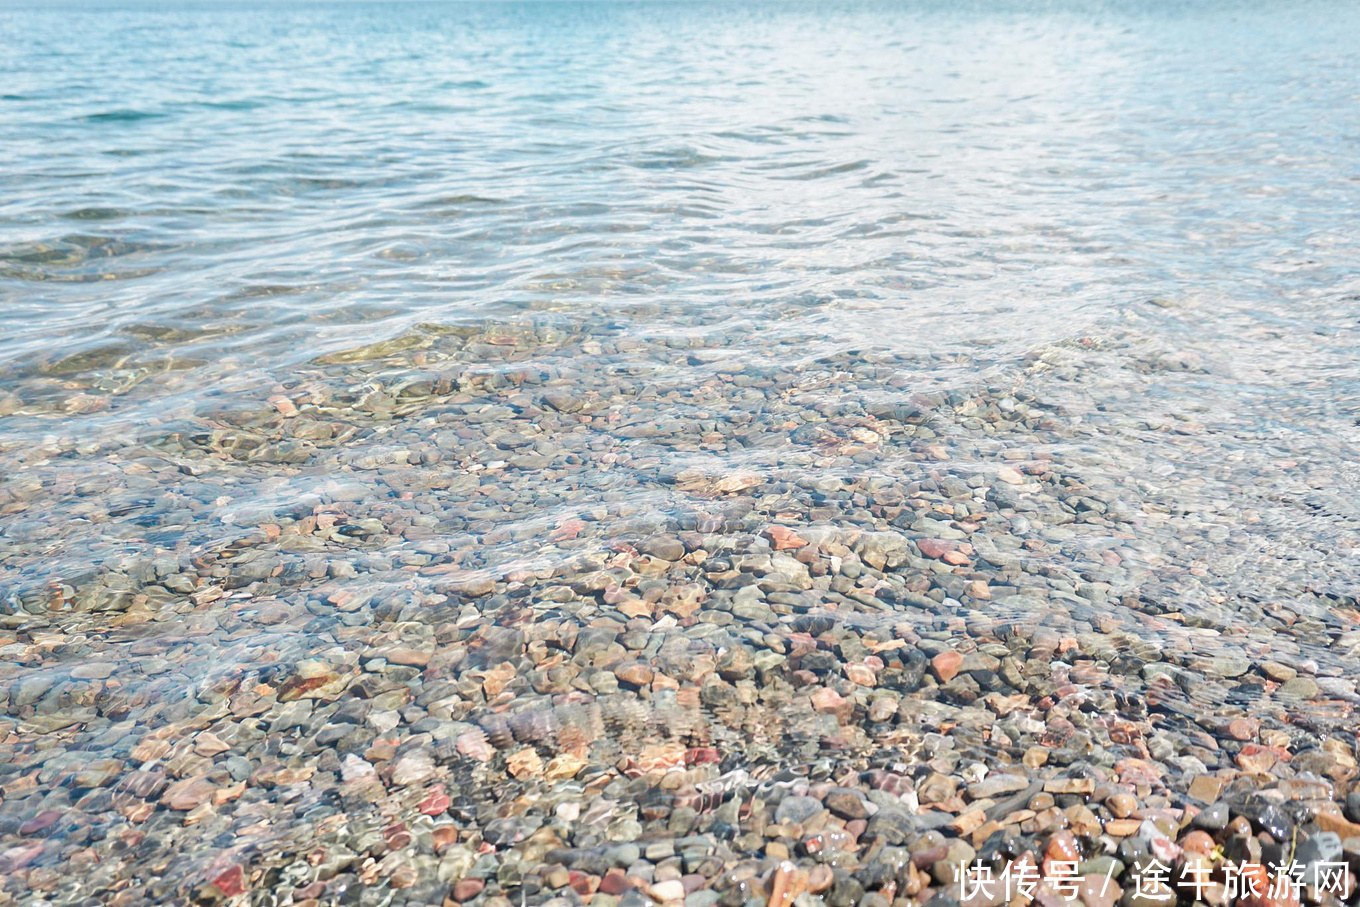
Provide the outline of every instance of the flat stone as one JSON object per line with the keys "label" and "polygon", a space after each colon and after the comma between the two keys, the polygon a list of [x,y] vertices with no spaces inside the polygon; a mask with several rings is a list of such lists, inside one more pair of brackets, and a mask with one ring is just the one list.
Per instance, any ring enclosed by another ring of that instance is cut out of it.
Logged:
{"label": "flat stone", "polygon": [[986,822],[986,813],[980,809],[974,809],[959,815],[952,822],[948,823],[948,827],[953,828],[960,836],[967,836]]}
{"label": "flat stone", "polygon": [[543,400],[546,405],[561,413],[568,414],[578,412],[584,407],[584,402],[579,398],[567,393],[557,392],[552,392],[544,395]]}
{"label": "flat stone", "polygon": [[393,766],[392,779],[393,783],[403,786],[418,784],[429,779],[434,775],[435,769],[431,756],[426,750],[417,750],[400,757]]}
{"label": "flat stone", "polygon": [[1298,677],[1298,672],[1294,669],[1281,663],[1273,661],[1263,661],[1260,666],[1263,674],[1269,679],[1279,683],[1286,683]]}
{"label": "flat stone", "polygon": [[[1238,811],[1249,820],[1256,829],[1268,833],[1278,841],[1283,841],[1289,838],[1294,829],[1294,824],[1287,813],[1280,805],[1258,797],[1252,797],[1240,806]],[[1318,815],[1318,825],[1323,826],[1323,815]],[[1323,830],[1337,830],[1323,827]]]}
{"label": "flat stone", "polygon": [[1191,782],[1188,792],[1191,797],[1202,802],[1210,803],[1217,801],[1225,783],[1224,779],[1209,775],[1199,775]]}
{"label": "flat stone", "polygon": [[1192,821],[1193,827],[1216,833],[1226,827],[1230,819],[1230,810],[1226,803],[1213,803],[1199,812]]}
{"label": "flat stone", "polygon": [[949,553],[956,551],[958,547],[957,543],[942,539],[923,538],[915,540],[922,555],[928,558],[937,559],[945,557]]}
{"label": "flat stone", "polygon": [[957,783],[953,778],[938,772],[929,776],[918,784],[917,791],[919,802],[923,804],[935,804],[942,803],[954,797],[957,790]]}
{"label": "flat stone", "polygon": [[382,655],[389,663],[406,666],[423,667],[427,666],[433,654],[429,651],[407,648],[397,648],[382,651]]}
{"label": "flat stone", "polygon": [[115,664],[107,662],[88,662],[74,666],[71,671],[71,677],[75,679],[105,679],[112,675],[117,668]]}
{"label": "flat stone", "polygon": [[867,818],[869,811],[864,800],[858,792],[849,790],[834,790],[826,795],[825,806],[835,814],[846,819],[860,819]]}
{"label": "flat stone", "polygon": [[890,845],[900,845],[904,843],[917,832],[917,825],[910,814],[903,810],[884,808],[869,819],[866,833],[870,838],[880,836]]}
{"label": "flat stone", "polygon": [[655,900],[659,902],[677,901],[685,899],[686,893],[683,883],[677,879],[653,883],[646,892]]}
{"label": "flat stone", "polygon": [[1281,687],[1276,691],[1276,696],[1283,699],[1306,700],[1313,700],[1319,696],[1320,690],[1318,683],[1310,678],[1302,677],[1297,677],[1279,686]]}
{"label": "flat stone", "polygon": [[1295,854],[1296,861],[1305,865],[1316,862],[1340,862],[1343,856],[1343,847],[1341,837],[1337,832],[1327,831],[1313,835],[1299,842]]}
{"label": "flat stone", "polygon": [[1009,773],[992,773],[981,781],[968,785],[967,790],[970,799],[977,800],[994,798],[1026,789],[1029,785],[1029,780],[1022,775]]}
{"label": "flat stone", "polygon": [[170,809],[180,811],[190,811],[209,801],[216,790],[216,786],[206,778],[200,777],[181,780],[169,786],[160,801]]}
{"label": "flat stone", "polygon": [[686,550],[684,545],[679,539],[668,536],[654,536],[644,542],[641,549],[645,554],[667,561],[679,561],[685,556]]}
{"label": "flat stone", "polygon": [[1226,678],[1234,678],[1245,674],[1251,667],[1250,661],[1244,656],[1232,654],[1216,656],[1210,659],[1207,666],[1207,672]]}
{"label": "flat stone", "polygon": [[963,662],[963,655],[953,650],[946,650],[938,654],[931,659],[931,670],[941,683],[947,683],[957,675]]}
{"label": "flat stone", "polygon": [[824,807],[822,801],[816,798],[807,796],[786,796],[780,802],[775,812],[775,821],[781,824],[803,824],[822,811]]}

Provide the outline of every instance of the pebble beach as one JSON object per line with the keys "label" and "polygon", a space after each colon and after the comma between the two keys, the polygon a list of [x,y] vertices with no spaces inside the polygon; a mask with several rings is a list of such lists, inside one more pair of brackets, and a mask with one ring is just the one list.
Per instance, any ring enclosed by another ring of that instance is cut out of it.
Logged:
{"label": "pebble beach", "polygon": [[[166,79],[118,108],[78,92],[81,146],[45,156],[48,66],[36,50],[11,56],[10,122],[0,292],[13,303],[0,359],[0,905],[428,905],[929,907],[1287,907],[1356,904],[1360,856],[1360,377],[1355,162],[1339,152],[1353,51],[1337,34],[1303,62],[1267,54],[1255,8],[1216,7],[1189,23],[1118,5],[1101,18],[877,10],[833,16],[823,56],[804,75],[742,83],[745,72],[798,56],[824,7],[771,10],[562,4],[553,12],[428,5],[403,30],[366,3],[246,16],[172,9],[141,67]],[[1170,114],[1110,101],[1098,126],[1083,96],[1058,96],[1074,68],[1097,95],[1130,60],[1152,66],[1210,27],[1236,37],[1189,70],[1203,85],[1260,51],[1251,100],[1177,103],[1181,70],[1147,75]],[[174,107],[194,94],[180,40],[240,49],[325,114],[279,114],[243,88],[206,114]],[[1092,130],[1082,145],[1042,144],[1042,161],[999,151],[952,115],[922,114],[945,158],[889,128],[901,97],[961,104],[970,123],[1019,104],[994,130],[1022,149],[1032,128]],[[452,34],[429,59],[450,109],[403,108],[419,138],[398,133],[348,77],[409,85],[409,41]],[[136,5],[76,30],[90,76],[105,76],[102,38],[147,26]],[[1234,891],[1231,866],[1291,863],[1304,880],[1288,891]],[[1043,882],[1020,898],[969,884],[960,867],[1036,870]],[[361,26],[370,36],[303,80],[285,50],[315,54]],[[518,57],[520,40],[565,65],[555,100]],[[6,11],[0,46],[16,47],[15,22],[59,45],[49,14]],[[1291,26],[1277,53],[1322,39],[1322,5]],[[623,32],[631,43],[604,72],[572,61]],[[653,50],[688,81],[628,85]],[[1047,47],[1064,77],[1009,85]],[[1316,140],[1275,145],[1305,98]],[[1188,130],[1198,150],[1182,157],[1147,136]],[[478,146],[439,131],[465,104]],[[207,173],[224,187],[199,197],[189,175]],[[489,66],[480,88],[455,68]]]}

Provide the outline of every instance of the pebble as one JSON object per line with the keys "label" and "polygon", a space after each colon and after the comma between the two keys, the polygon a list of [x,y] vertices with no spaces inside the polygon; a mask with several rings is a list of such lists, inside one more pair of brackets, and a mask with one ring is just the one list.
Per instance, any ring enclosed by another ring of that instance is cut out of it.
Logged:
{"label": "pebble", "polygon": [[1136,798],[1127,793],[1117,793],[1107,799],[1106,804],[1112,815],[1119,819],[1128,818],[1138,807]]}
{"label": "pebble", "polygon": [[1190,796],[1203,802],[1210,803],[1217,800],[1224,786],[1224,780],[1218,777],[1206,775],[1198,775],[1191,781],[1188,790]]}
{"label": "pebble", "polygon": [[832,790],[824,799],[825,807],[843,819],[862,819],[867,817],[870,813],[865,801],[859,792],[848,790]]}
{"label": "pebble", "polygon": [[1319,685],[1314,679],[1303,677],[1297,677],[1283,683],[1277,692],[1278,697],[1301,700],[1310,700],[1318,698],[1320,691]]}
{"label": "pebble", "polygon": [[1282,684],[1293,680],[1298,676],[1298,672],[1293,668],[1279,662],[1267,660],[1261,663],[1261,670],[1269,679]]}
{"label": "pebble", "polygon": [[943,683],[947,683],[957,675],[963,662],[963,656],[951,650],[946,650],[933,657],[931,661],[932,673]]}
{"label": "pebble", "polygon": [[1026,777],[1016,774],[994,773],[983,780],[969,785],[967,789],[970,798],[976,800],[994,798],[1026,789],[1030,782]]}
{"label": "pebble", "polygon": [[1223,803],[1215,803],[1205,807],[1192,819],[1194,827],[1211,832],[1218,832],[1227,827],[1230,815],[1227,805]]}
{"label": "pebble", "polygon": [[685,545],[679,540],[672,537],[657,536],[649,539],[643,544],[642,549],[644,553],[667,561],[679,561],[685,556]]}
{"label": "pebble", "polygon": [[786,796],[780,802],[775,812],[775,821],[781,824],[803,824],[824,810],[823,802],[815,797],[801,796]]}
{"label": "pebble", "polygon": [[[1327,508],[1335,471],[1311,469],[1295,438],[1229,447],[1230,432],[1147,411],[1147,382],[1184,379],[1195,358],[1152,356],[1134,329],[1042,349],[1010,386],[915,387],[915,351],[785,356],[778,365],[706,337],[581,328],[556,317],[364,344],[340,359],[301,364],[256,399],[233,389],[223,409],[188,405],[167,422],[123,435],[49,432],[1,452],[7,604],[0,627],[7,667],[0,690],[0,869],[17,899],[63,903],[127,891],[126,904],[257,895],[267,884],[299,902],[638,904],[949,904],[953,865],[1027,852],[1081,863],[1086,907],[1145,906],[1128,884],[1093,891],[1091,878],[1153,853],[1194,859],[1209,846],[1260,856],[1253,827],[1320,859],[1360,830],[1354,779],[1355,602],[1300,558],[1293,500]],[[62,378],[64,399],[101,390],[79,369]],[[1155,391],[1166,404],[1195,402],[1173,383]],[[11,382],[20,397],[41,389],[22,375]]]}

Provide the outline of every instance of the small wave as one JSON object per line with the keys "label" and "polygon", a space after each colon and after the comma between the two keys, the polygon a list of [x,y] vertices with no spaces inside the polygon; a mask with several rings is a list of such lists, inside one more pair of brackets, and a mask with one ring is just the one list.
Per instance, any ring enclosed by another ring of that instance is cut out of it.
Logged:
{"label": "small wave", "polygon": [[130,215],[132,212],[116,208],[94,207],[86,207],[64,212],[58,216],[65,219],[89,221],[98,221],[115,220]]}
{"label": "small wave", "polygon": [[76,121],[91,123],[118,122],[134,122],[144,120],[162,118],[167,115],[161,112],[128,109],[117,109],[119,110],[104,111],[79,117]]}
{"label": "small wave", "polygon": [[239,111],[240,110],[255,110],[267,106],[263,100],[245,98],[232,100],[218,101],[206,101],[200,102],[194,106],[206,109]]}

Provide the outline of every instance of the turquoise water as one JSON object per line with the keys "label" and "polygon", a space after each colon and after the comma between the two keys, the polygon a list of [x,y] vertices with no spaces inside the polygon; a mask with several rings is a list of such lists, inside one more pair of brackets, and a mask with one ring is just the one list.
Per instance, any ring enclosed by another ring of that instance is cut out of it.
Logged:
{"label": "turquoise water", "polygon": [[[892,357],[896,382],[854,390],[860,401],[1008,378],[1041,348],[1122,324],[1150,298],[1187,303],[1198,319],[1144,325],[1158,341],[1218,357],[1197,404],[1253,434],[1288,427],[1327,445],[1350,444],[1357,385],[1352,357],[1360,185],[1355,152],[1359,12],[1351,3],[1259,4],[358,3],[0,5],[0,364],[7,445],[19,451],[54,433],[85,449],[212,431],[304,379],[315,357],[438,330],[713,344],[771,372],[866,350]],[[605,356],[616,374],[690,387],[694,370],[615,350]],[[91,559],[124,549],[120,538],[76,526]],[[28,566],[29,576],[51,578],[60,554]],[[569,354],[538,350],[529,361],[553,369]]]}
{"label": "turquoise water", "polygon": [[[549,3],[9,4],[0,7],[0,291],[5,295],[0,363],[20,375],[55,356],[110,349],[140,363],[193,360],[198,384],[244,389],[354,336],[391,336],[417,322],[474,323],[545,311],[564,324],[598,324],[642,301],[659,308],[646,330],[681,332],[771,324],[809,337],[809,354],[868,342],[949,351],[985,346],[999,357],[1090,323],[1137,299],[1185,290],[1246,301],[1336,287],[1350,277],[1355,256],[1357,11],[1352,4],[1183,4],[741,4]],[[136,397],[113,410],[135,422],[169,401]]]}

